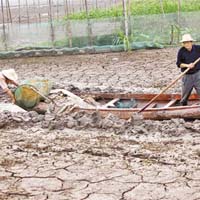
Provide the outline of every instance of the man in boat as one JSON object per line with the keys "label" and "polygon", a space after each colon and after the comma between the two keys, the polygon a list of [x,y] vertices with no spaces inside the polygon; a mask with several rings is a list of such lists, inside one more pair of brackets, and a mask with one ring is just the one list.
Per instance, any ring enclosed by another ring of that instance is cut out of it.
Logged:
{"label": "man in boat", "polygon": [[198,95],[200,95],[200,62],[198,62],[195,66],[194,62],[200,57],[200,45],[196,45],[192,43],[195,41],[191,36],[190,34],[186,34],[182,36],[182,40],[180,41],[182,44],[183,45],[180,49],[177,56],[177,66],[182,69],[180,70],[183,72],[188,68],[190,68],[190,70],[186,73],[182,79],[182,97],[180,103],[180,105],[184,105],[183,106],[187,105],[187,102],[190,95],[194,87]]}
{"label": "man in boat", "polygon": [[7,93],[10,98],[11,98],[11,102],[14,103],[15,103],[15,99],[13,94],[11,90],[10,90],[8,86],[10,84],[14,84],[12,85],[18,86],[17,79],[18,81],[18,77],[14,69],[9,69],[7,70],[2,70],[0,73],[0,86],[3,91],[3,92]]}

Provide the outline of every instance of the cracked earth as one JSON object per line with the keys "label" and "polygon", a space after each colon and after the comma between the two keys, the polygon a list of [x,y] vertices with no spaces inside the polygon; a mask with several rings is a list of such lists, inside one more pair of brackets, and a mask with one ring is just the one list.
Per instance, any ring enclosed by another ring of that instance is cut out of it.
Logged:
{"label": "cracked earth", "polygon": [[[139,120],[126,122],[110,116],[105,119],[99,119],[98,123],[91,121],[90,125],[84,126],[84,120],[90,120],[95,115],[81,117],[73,116],[62,116],[60,120],[56,120],[56,127],[44,127],[45,118],[32,112],[23,116],[25,120],[19,120],[19,116],[14,116],[7,113],[0,114],[0,200],[56,200],[175,200],[200,200],[200,120],[186,122],[181,119],[162,121]],[[14,67],[22,79],[35,76],[45,76],[55,81],[55,87],[71,88],[72,85],[81,89],[119,91],[156,92],[168,84],[179,72],[175,65],[177,49],[164,49],[162,50],[145,50],[128,53],[118,53],[106,54],[35,58],[0,60],[0,65],[6,68]],[[69,127],[68,122],[70,118],[81,122]],[[180,92],[180,82],[171,91]]]}

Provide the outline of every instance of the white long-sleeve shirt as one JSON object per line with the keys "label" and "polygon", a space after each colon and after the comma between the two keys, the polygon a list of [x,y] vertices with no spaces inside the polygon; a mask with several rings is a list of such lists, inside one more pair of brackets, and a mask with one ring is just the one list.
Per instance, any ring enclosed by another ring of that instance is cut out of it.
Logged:
{"label": "white long-sleeve shirt", "polygon": [[6,82],[6,79],[0,71],[0,86],[4,91],[8,90],[8,86]]}

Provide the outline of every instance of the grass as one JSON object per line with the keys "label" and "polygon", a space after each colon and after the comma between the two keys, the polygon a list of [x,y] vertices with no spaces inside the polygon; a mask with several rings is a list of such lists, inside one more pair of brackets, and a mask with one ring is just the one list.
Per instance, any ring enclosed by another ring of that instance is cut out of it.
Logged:
{"label": "grass", "polygon": [[[160,0],[131,0],[131,7],[130,9],[131,15],[147,15],[158,14],[162,14],[163,12],[161,8]],[[94,19],[112,17],[119,17],[123,15],[123,9],[121,5],[120,5],[107,9],[94,9],[90,11],[89,12],[89,17],[90,19]],[[184,12],[196,11],[200,10],[200,5],[199,0],[183,0],[181,4],[181,11]],[[164,13],[170,13],[177,12],[178,8],[178,1],[176,0],[162,0]],[[67,18],[65,15],[65,19],[69,19],[78,20],[87,19],[87,15],[86,12],[77,12],[79,13],[74,13],[70,15]]]}
{"label": "grass", "polygon": [[[113,7],[109,9],[94,9],[89,12],[89,17],[90,19],[111,17],[118,17],[122,16],[122,13],[123,11],[121,6],[116,6],[118,7]],[[70,15],[69,15],[68,19],[79,20],[87,19],[87,15],[86,12],[77,12],[79,13],[74,13]],[[64,18],[67,19],[67,17]]]}

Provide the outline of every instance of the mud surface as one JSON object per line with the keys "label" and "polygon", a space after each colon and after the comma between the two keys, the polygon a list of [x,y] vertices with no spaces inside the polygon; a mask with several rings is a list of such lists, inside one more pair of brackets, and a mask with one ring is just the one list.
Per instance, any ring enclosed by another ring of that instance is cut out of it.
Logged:
{"label": "mud surface", "polygon": [[[4,68],[13,67],[17,70],[21,79],[29,78],[35,76],[42,76],[47,77],[64,86],[70,86],[70,84],[79,88],[102,90],[127,90],[140,92],[144,91],[151,92],[156,92],[165,86],[180,73],[175,64],[176,60],[176,56],[178,49],[174,49],[150,50],[135,51],[130,53],[93,54],[95,55],[79,55],[69,56],[53,57],[35,58],[21,59],[1,60],[0,63]],[[176,86],[173,90],[176,91],[180,91],[180,87]]]}
{"label": "mud surface", "polygon": [[[152,199],[195,200],[200,199],[200,120],[186,121],[182,119],[176,119],[165,121],[155,121],[136,119],[127,121],[121,120],[111,115],[103,119],[96,113],[88,114],[81,112],[73,114],[56,116],[52,114],[40,115],[35,112],[20,114],[13,114],[5,112],[0,114],[0,200],[23,200],[27,199],[34,200],[58,199],[63,200],[147,200]],[[36,76],[44,76],[52,79],[56,82],[54,88],[60,87],[73,90],[77,87],[80,89],[89,90],[156,92],[168,84],[179,72],[175,65],[177,48],[160,50],[137,51],[127,54],[122,53],[110,54],[40,58],[1,60],[0,64],[6,68],[14,67],[22,79]],[[172,91],[180,92],[180,82]],[[8,99],[2,97],[2,102]]]}

